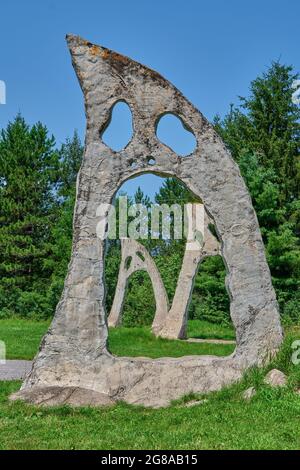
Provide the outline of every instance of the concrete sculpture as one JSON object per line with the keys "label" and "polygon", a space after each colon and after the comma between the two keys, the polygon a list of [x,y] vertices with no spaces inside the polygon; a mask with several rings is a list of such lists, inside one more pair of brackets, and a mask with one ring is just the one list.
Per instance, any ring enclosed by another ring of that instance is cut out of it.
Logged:
{"label": "concrete sculpture", "polygon": [[172,305],[158,334],[159,336],[170,339],[185,339],[187,331],[188,310],[190,301],[192,294],[194,282],[199,266],[204,259],[209,256],[214,256],[220,254],[220,246],[218,241],[212,234],[209,229],[210,220],[205,212],[204,219],[203,245],[193,238],[187,241],[181,268],[178,279],[175,293],[173,298]]}
{"label": "concrete sculpture", "polygon": [[[209,229],[210,220],[205,212],[204,218],[205,220],[203,238],[203,244],[196,238],[194,226],[195,222],[195,214],[191,213],[189,224],[190,227],[181,269],[172,303],[171,309],[169,311],[168,302],[168,297],[160,274],[153,259],[143,245],[135,240],[129,238],[121,240],[121,261],[115,294],[111,310],[108,319],[108,327],[118,327],[122,322],[122,312],[125,294],[128,280],[133,273],[139,270],[146,271],[149,275],[152,284],[156,305],[156,310],[152,325],[152,331],[155,335],[170,339],[182,339],[186,337],[187,319],[189,303],[191,298],[195,276],[196,276],[201,261],[208,256],[213,256],[220,253],[219,241],[213,236]],[[191,205],[192,213],[195,206]],[[200,203],[196,206],[202,206]]]}
{"label": "concrete sculpture", "polygon": [[153,333],[158,333],[165,321],[168,313],[168,297],[162,280],[159,272],[152,258],[144,246],[135,240],[129,238],[121,240],[121,248],[122,256],[114,299],[110,313],[108,317],[108,327],[115,327],[121,324],[122,318],[122,310],[126,289],[127,282],[130,276],[135,272],[141,270],[146,271],[149,275],[153,288],[156,305],[156,310],[152,327]]}
{"label": "concrete sculpture", "polygon": [[[212,391],[239,379],[246,368],[266,361],[280,347],[282,336],[278,308],[256,215],[249,195],[236,163],[215,130],[197,109],[170,83],[157,73],[126,57],[70,34],[67,39],[75,69],[84,94],[87,123],[84,159],[78,175],[72,253],[63,293],[50,328],[43,340],[32,369],[18,393],[13,396],[33,403],[56,404],[62,403],[83,404],[107,404],[118,400],[150,406],[162,406],[187,393]],[[226,283],[231,302],[231,317],[236,330],[236,350],[229,357],[200,356],[158,359],[115,357],[107,351],[107,337],[108,333],[104,303],[104,284],[103,279],[105,248],[105,240],[98,240],[96,226],[102,216],[97,215],[97,207],[104,203],[110,204],[118,188],[129,178],[147,172],[177,177],[202,201],[213,220],[221,243],[221,252],[228,271]],[[196,137],[197,147],[191,155],[181,158],[157,139],[155,130],[159,119],[166,113],[174,113]],[[101,135],[110,121],[112,106],[118,101],[126,101],[133,113],[134,133],[129,145],[117,154],[102,142]]]}

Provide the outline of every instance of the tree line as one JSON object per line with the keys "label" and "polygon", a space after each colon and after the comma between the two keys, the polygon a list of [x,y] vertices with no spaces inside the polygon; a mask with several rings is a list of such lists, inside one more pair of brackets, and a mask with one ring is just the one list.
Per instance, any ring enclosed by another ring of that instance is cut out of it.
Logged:
{"label": "tree line", "polygon": [[[75,184],[83,153],[83,148],[77,133],[59,148],[45,126],[40,122],[30,127],[22,116],[18,115],[0,134],[0,318],[19,316],[29,318],[47,318],[52,316],[61,294],[70,256],[72,240],[72,222],[75,197]],[[248,98],[240,98],[237,105],[231,105],[228,114],[222,119],[217,115],[214,120],[215,128],[231,151],[233,157],[238,164],[249,190],[259,221],[274,286],[276,291],[282,317],[284,323],[300,323],[300,317],[300,202],[299,198],[300,178],[300,106],[293,102],[294,83],[298,76],[291,67],[276,62],[271,65],[266,72],[251,82]],[[206,259],[200,266],[196,279],[189,311],[190,318],[197,318],[219,323],[230,323],[229,301],[224,282],[226,273],[222,258],[218,256]],[[146,273],[139,272],[130,277],[124,307],[124,323],[131,326],[151,323],[155,308],[150,279]],[[185,240],[149,240],[142,241],[154,258],[163,278],[170,301],[174,293],[184,251]],[[120,259],[120,244],[118,240],[108,240],[105,276],[107,292],[106,297],[107,311],[111,305],[116,284]],[[155,196],[155,203],[179,203],[194,202],[194,197],[182,183],[173,178],[166,178]],[[151,201],[140,187],[134,196],[128,199],[130,204],[143,202],[148,207]]]}

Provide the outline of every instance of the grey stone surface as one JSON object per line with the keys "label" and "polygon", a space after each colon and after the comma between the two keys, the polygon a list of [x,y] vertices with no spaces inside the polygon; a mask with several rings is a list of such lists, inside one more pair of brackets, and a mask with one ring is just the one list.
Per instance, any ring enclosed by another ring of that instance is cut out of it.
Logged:
{"label": "grey stone surface", "polygon": [[24,390],[21,397],[19,393],[12,394],[10,398],[13,402],[21,398],[30,403],[42,406],[72,405],[73,406],[109,406],[115,404],[115,401],[106,394],[101,393],[88,389],[84,389],[77,387],[66,387],[51,386],[47,387],[34,387],[34,389]]}
{"label": "grey stone surface", "polygon": [[20,360],[6,360],[5,364],[0,363],[0,381],[11,380],[19,380],[24,379],[26,375],[30,372],[32,365],[32,361]]}
{"label": "grey stone surface", "polygon": [[202,405],[208,402],[208,399],[202,399],[200,400],[193,400],[185,404],[184,407],[190,408],[191,407]]}
{"label": "grey stone surface", "polygon": [[[70,388],[87,390],[106,395],[108,400],[119,400],[149,406],[163,406],[185,394],[212,391],[239,379],[247,367],[263,363],[277,351],[282,341],[282,335],[277,304],[256,215],[248,192],[237,166],[223,142],[203,115],[170,83],[157,73],[127,58],[105,48],[94,45],[76,36],[69,35],[67,38],[74,66],[84,94],[87,123],[84,159],[78,175],[72,253],[63,293],[50,328],[43,340],[31,372],[16,397],[35,402],[36,392],[48,394],[49,387],[60,387],[62,393]],[[232,320],[236,330],[236,350],[230,357],[194,356],[155,359],[115,357],[107,350],[107,327],[104,300],[105,291],[103,278],[104,270],[105,242],[96,237],[96,226],[103,217],[97,215],[97,207],[103,203],[111,203],[118,188],[129,178],[146,172],[177,177],[196,195],[200,197],[213,220],[221,242],[221,252],[228,271],[226,282],[231,301],[230,308]],[[179,116],[186,127],[193,132],[197,140],[197,146],[192,155],[182,158],[157,139],[155,130],[159,117],[169,112]],[[131,142],[117,154],[102,142],[101,134],[110,121],[112,105],[123,100],[127,102],[133,112],[134,132]],[[150,165],[149,157],[156,162]]]}
{"label": "grey stone surface", "polygon": [[243,392],[243,396],[242,394],[244,400],[249,401],[253,398],[256,394],[257,393],[255,388],[253,386],[249,388]]}
{"label": "grey stone surface", "polygon": [[285,374],[279,370],[277,369],[271,369],[273,370],[269,371],[264,380],[265,383],[273,387],[281,387],[286,385],[287,383],[287,378]]}

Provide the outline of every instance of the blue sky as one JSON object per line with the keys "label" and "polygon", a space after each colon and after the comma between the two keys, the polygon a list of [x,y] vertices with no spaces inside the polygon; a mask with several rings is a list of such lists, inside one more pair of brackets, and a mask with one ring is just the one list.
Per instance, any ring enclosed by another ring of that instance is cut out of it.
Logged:
{"label": "blue sky", "polygon": [[[296,0],[243,0],[216,0],[211,2],[200,0],[84,0],[26,0],[7,0],[0,5],[0,79],[7,83],[7,105],[0,105],[0,127],[4,127],[20,111],[31,125],[40,119],[55,136],[59,145],[77,129],[82,138],[84,134],[85,122],[82,94],[73,71],[65,41],[65,33],[78,34],[93,42],[103,45],[126,55],[158,71],[176,86],[211,120],[216,113],[225,115],[230,103],[237,102],[237,95],[247,95],[250,81],[263,72],[272,60],[280,59],[284,63],[294,65],[296,71],[300,71],[300,2]],[[151,195],[158,185],[153,177],[141,177],[140,181],[146,192]],[[137,179],[127,184],[130,191],[135,188]]]}

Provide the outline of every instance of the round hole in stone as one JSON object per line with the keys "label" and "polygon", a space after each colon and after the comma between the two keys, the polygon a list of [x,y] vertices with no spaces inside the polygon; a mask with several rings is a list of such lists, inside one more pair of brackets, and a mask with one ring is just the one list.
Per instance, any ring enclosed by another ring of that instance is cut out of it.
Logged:
{"label": "round hole in stone", "polygon": [[122,101],[117,101],[113,106],[111,110],[111,114],[109,119],[102,131],[100,136],[103,142],[113,150],[118,152],[126,147],[132,138],[133,133],[132,114],[131,110],[128,104]]}
{"label": "round hole in stone", "polygon": [[138,168],[138,166],[137,162],[132,161],[131,163],[130,161],[130,168],[133,169],[133,170]]}
{"label": "round hole in stone", "polygon": [[156,160],[154,158],[150,157],[149,157],[147,161],[149,165],[155,165],[156,164]]}
{"label": "round hole in stone", "polygon": [[192,154],[196,148],[196,139],[191,129],[184,122],[181,118],[172,113],[167,113],[160,118],[156,126],[156,134],[159,140],[164,144],[171,148],[174,152],[183,157]]}

